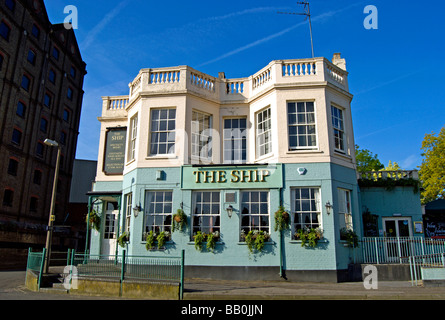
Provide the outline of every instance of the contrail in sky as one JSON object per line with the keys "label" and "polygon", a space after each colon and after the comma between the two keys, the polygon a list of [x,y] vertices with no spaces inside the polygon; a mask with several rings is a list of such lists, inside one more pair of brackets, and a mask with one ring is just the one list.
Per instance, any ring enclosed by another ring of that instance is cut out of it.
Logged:
{"label": "contrail in sky", "polygon": [[104,17],[90,32],[82,43],[82,49],[84,50],[90,46],[95,40],[98,34],[105,28],[107,24],[111,22],[120,12],[131,0],[124,0]]}
{"label": "contrail in sky", "polygon": [[[215,62],[231,56],[246,50],[264,43],[281,36],[297,28],[307,24],[307,22],[305,21],[285,29],[281,31],[258,40],[236,49],[222,55],[218,57],[203,63],[196,67],[201,67]],[[361,3],[357,3],[346,7],[342,9],[330,11],[314,17],[311,20],[314,21],[320,20],[331,17],[338,13],[345,11],[351,8],[363,4]]]}

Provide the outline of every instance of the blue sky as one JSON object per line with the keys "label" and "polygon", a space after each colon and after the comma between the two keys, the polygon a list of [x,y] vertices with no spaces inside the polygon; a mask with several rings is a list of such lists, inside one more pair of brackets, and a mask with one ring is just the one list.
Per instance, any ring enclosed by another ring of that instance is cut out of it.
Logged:
{"label": "blue sky", "polygon": [[[78,28],[75,32],[88,73],[84,85],[84,98],[77,153],[77,159],[97,160],[100,125],[97,119],[101,112],[101,96],[128,95],[128,85],[142,68],[188,65],[202,72],[215,76],[222,71],[230,78],[246,77],[253,74],[273,60],[282,59],[309,58],[311,54],[309,28],[303,17],[277,14],[278,11],[302,12],[303,8],[297,1],[281,0],[172,1],[128,0],[89,1],[85,0],[45,0],[51,23],[61,23],[65,20],[64,7],[72,4],[78,8]],[[386,166],[391,159],[405,169],[413,169],[421,164],[421,144],[425,134],[439,131],[445,124],[445,65],[443,61],[445,46],[444,36],[445,26],[444,22],[445,2],[436,0],[425,3],[412,0],[399,0],[389,1],[311,0],[311,7],[315,56],[331,59],[334,52],[340,52],[347,62],[350,90],[354,96],[352,107],[355,141],[360,147],[372,150]],[[366,30],[362,23],[367,15],[363,12],[366,5],[374,5],[378,10],[378,30]]]}

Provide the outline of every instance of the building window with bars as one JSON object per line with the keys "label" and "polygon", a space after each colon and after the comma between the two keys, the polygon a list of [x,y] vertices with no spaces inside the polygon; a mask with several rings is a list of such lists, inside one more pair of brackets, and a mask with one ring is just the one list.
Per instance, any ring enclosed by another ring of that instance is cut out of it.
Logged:
{"label": "building window with bars", "polygon": [[312,149],[317,149],[317,139],[314,102],[290,102],[287,104],[288,118],[289,149],[289,150]]}
{"label": "building window with bars", "polygon": [[151,123],[150,146],[150,156],[158,155],[175,154],[175,129],[176,109],[152,109],[151,114]]}
{"label": "building window with bars", "polygon": [[268,108],[262,111],[261,111],[256,114],[256,154],[257,158],[272,152],[272,141],[271,116],[271,112],[270,108]]}
{"label": "building window with bars", "polygon": [[338,195],[339,201],[338,199],[339,206],[338,213],[340,217],[339,221],[339,225],[340,229],[353,230],[352,218],[351,203],[351,192],[350,190],[342,189],[338,189]]}
{"label": "building window with bars", "polygon": [[212,128],[212,116],[210,115],[195,111],[192,111],[192,118],[191,129],[192,133],[191,138],[191,154],[193,163],[211,162],[212,158],[212,136],[211,132]]}
{"label": "building window with bars", "polygon": [[192,216],[192,238],[199,231],[206,234],[220,232],[220,191],[193,191]]}
{"label": "building window with bars", "polygon": [[295,240],[295,233],[299,230],[312,229],[316,229],[321,227],[321,220],[320,197],[320,188],[296,188],[292,190],[292,207],[291,207],[293,215],[293,236]]}
{"label": "building window with bars", "polygon": [[270,225],[269,218],[269,191],[242,191],[241,194],[241,233],[247,235],[251,231],[263,231],[269,234],[270,230],[269,225]]}
{"label": "building window with bars", "polygon": [[224,163],[228,164],[245,163],[247,162],[247,118],[238,118],[236,119],[225,119],[223,133]]}
{"label": "building window with bars", "polygon": [[166,232],[168,240],[171,235],[172,227],[172,191],[146,191],[144,226],[143,242],[151,231],[158,236],[160,232]]}
{"label": "building window with bars", "polygon": [[332,121],[334,138],[334,147],[336,151],[339,151],[343,153],[345,152],[345,146],[344,125],[343,110],[334,106],[331,106]]}
{"label": "building window with bars", "polygon": [[125,215],[125,231],[129,233],[130,231],[131,222],[132,204],[132,193],[129,193],[125,195],[125,201],[126,206]]}
{"label": "building window with bars", "polygon": [[131,161],[135,159],[136,147],[137,138],[138,124],[138,115],[136,114],[131,118],[130,123],[130,137],[128,151],[128,161]]}

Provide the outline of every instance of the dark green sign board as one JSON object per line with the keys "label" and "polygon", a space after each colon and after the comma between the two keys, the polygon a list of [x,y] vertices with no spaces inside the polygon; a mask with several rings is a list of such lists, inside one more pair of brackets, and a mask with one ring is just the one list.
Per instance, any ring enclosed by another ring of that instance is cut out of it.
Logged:
{"label": "dark green sign board", "polygon": [[181,174],[181,185],[182,189],[243,189],[247,188],[251,189],[266,188],[282,188],[283,184],[282,179],[282,168],[281,164],[273,164],[269,165],[235,166],[211,166],[207,167],[191,166],[183,166]]}
{"label": "dark green sign board", "polygon": [[104,161],[103,170],[105,174],[110,175],[119,175],[123,174],[124,164],[125,159],[126,141],[126,128],[121,128],[117,129],[111,129],[107,131],[106,136],[106,142],[104,156]]}

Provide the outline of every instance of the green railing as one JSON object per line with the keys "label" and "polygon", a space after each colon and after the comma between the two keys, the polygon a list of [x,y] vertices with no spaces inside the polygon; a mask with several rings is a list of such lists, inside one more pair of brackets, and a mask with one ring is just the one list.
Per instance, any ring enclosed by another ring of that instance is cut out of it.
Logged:
{"label": "green railing", "polygon": [[142,282],[160,282],[165,283],[178,284],[180,289],[180,299],[183,299],[184,275],[184,250],[180,257],[135,256],[127,255],[124,249],[122,255],[105,255],[83,254],[78,254],[73,251],[71,253],[70,265],[76,269],[70,268],[70,273],[74,272],[77,274],[71,274],[70,279],[75,277],[82,278],[93,278],[97,280],[103,279],[120,281],[122,287],[123,280]]}
{"label": "green railing", "polygon": [[45,250],[44,248],[42,252],[32,252],[32,248],[29,248],[28,254],[26,275],[25,285],[27,286],[28,285],[27,280],[28,282],[28,272],[29,270],[34,272],[38,277],[37,284],[37,290],[40,290],[41,280],[43,272],[45,258],[46,248]]}

